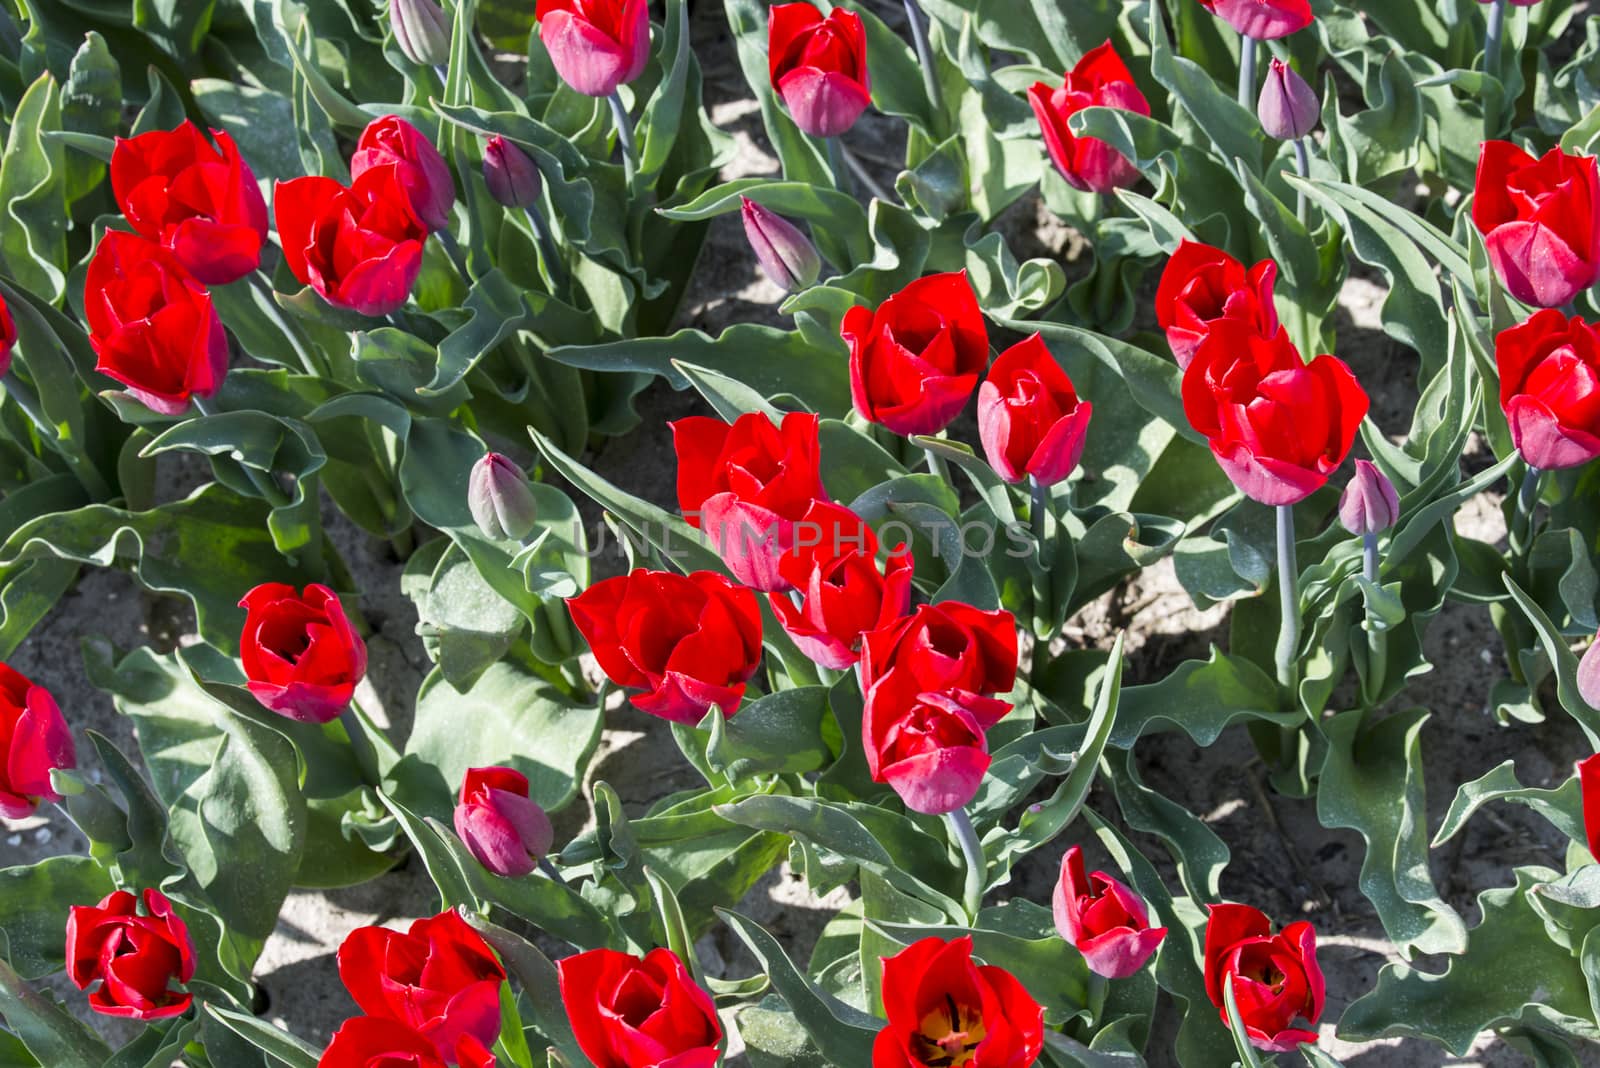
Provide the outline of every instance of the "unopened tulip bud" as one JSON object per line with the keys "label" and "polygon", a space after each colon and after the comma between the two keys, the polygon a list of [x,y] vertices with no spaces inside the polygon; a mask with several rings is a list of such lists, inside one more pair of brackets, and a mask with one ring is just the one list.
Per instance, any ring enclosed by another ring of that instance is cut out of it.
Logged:
{"label": "unopened tulip bud", "polygon": [[468,505],[475,522],[485,536],[493,539],[519,541],[530,533],[536,521],[536,504],[530,484],[521,469],[503,455],[490,451],[472,468],[468,490]]}
{"label": "unopened tulip bud", "polygon": [[491,196],[503,206],[510,208],[528,208],[538,204],[542,189],[542,179],[540,171],[529,156],[514,144],[497,135],[489,139],[483,151],[483,175]]}
{"label": "unopened tulip bud", "polygon": [[554,834],[551,822],[542,808],[529,797],[529,782],[521,773],[507,767],[469,768],[464,779],[454,817],[454,824],[458,835],[471,853],[488,870],[503,877],[514,878],[530,874],[552,847]]}
{"label": "unopened tulip bud", "polygon": [[390,23],[397,45],[410,61],[420,66],[438,66],[448,62],[451,45],[451,30],[450,25],[440,5],[432,0],[390,0]]}
{"label": "unopened tulip bud", "polygon": [[1308,84],[1289,65],[1278,59],[1273,58],[1258,103],[1258,116],[1264,130],[1275,139],[1292,141],[1303,138],[1316,127],[1319,116],[1318,99]]}
{"label": "unopened tulip bud", "polygon": [[1341,523],[1350,533],[1358,535],[1374,535],[1392,527],[1399,517],[1398,495],[1391,481],[1369,460],[1356,460],[1354,474],[1340,498],[1339,513]]}
{"label": "unopened tulip bud", "polygon": [[747,237],[763,270],[775,284],[790,292],[797,292],[811,286],[820,275],[821,261],[815,248],[807,237],[792,223],[752,200],[741,197],[741,215]]}

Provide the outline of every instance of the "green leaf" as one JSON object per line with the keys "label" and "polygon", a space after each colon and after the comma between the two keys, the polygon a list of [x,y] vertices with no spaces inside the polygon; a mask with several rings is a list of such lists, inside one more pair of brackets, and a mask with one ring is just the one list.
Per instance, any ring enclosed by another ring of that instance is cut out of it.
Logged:
{"label": "green leaf", "polygon": [[1467,929],[1459,915],[1440,896],[1428,872],[1427,816],[1423,783],[1421,733],[1429,714],[1421,709],[1409,709],[1369,725],[1364,710],[1344,712],[1322,723],[1329,744],[1317,796],[1317,815],[1325,827],[1355,829],[1368,844],[1360,876],[1360,889],[1375,907],[1387,934],[1405,960],[1413,953],[1459,953],[1467,947]]}
{"label": "green leaf", "polygon": [[1576,777],[1570,778],[1557,789],[1524,788],[1516,776],[1515,761],[1507,760],[1473,781],[1461,785],[1431,844],[1437,847],[1456,835],[1475,812],[1488,803],[1502,800],[1525,805],[1545,818],[1571,840],[1581,842],[1585,839],[1579,785]]}
{"label": "green leaf", "polygon": [[94,905],[115,889],[107,872],[89,857],[56,855],[28,865],[0,869],[0,928],[9,944],[9,963],[25,979],[39,979],[63,968],[63,935],[70,905]]}
{"label": "green leaf", "polygon": [[831,752],[821,734],[822,722],[827,710],[827,687],[808,686],[767,695],[744,706],[732,718],[727,718],[714,706],[699,727],[711,731],[705,757],[713,770],[726,773],[734,782],[750,776],[781,773],[800,774],[821,769],[831,758]]}
{"label": "green leaf", "polygon": [[482,913],[484,907],[464,867],[463,854],[455,853],[446,843],[447,834],[433,822],[417,815],[386,792],[379,790],[379,797],[397,820],[422,859],[430,877],[439,893],[442,909],[458,908]]}
{"label": "green leaf", "polygon": [[1554,667],[1557,681],[1557,696],[1561,705],[1581,726],[1593,747],[1600,748],[1600,712],[1591,707],[1584,699],[1577,684],[1577,671],[1578,659],[1558,629],[1542,609],[1508,574],[1503,578],[1506,588],[1534,628],[1546,656]]}
{"label": "green leaf", "polygon": [[469,913],[464,913],[467,922],[479,931],[500,956],[509,972],[521,985],[526,1004],[530,1007],[538,1030],[553,1043],[569,1066],[582,1066],[587,1061],[577,1046],[559,990],[558,973],[555,966],[542,951],[522,937]]}
{"label": "green leaf", "polygon": [[0,1015],[7,1027],[39,1062],[52,1068],[99,1068],[111,1053],[86,1026],[76,1020],[51,998],[35,991],[19,978],[4,959],[8,954],[5,937],[0,933]]}
{"label": "green leaf", "polygon": [[65,234],[67,222],[66,197],[67,170],[62,145],[45,137],[43,132],[61,127],[60,94],[52,75],[42,73],[27,90],[11,121],[4,151],[0,158],[0,211],[7,222],[0,230],[0,266],[10,278],[53,304],[64,296],[67,255]]}
{"label": "green leaf", "polygon": [[446,681],[457,690],[468,691],[491,665],[503,657],[526,628],[526,620],[518,607],[503,598],[486,582],[467,552],[449,539],[438,539],[419,549],[407,563],[401,587],[418,607],[418,630],[430,659],[436,662]]}
{"label": "green leaf", "polygon": [[261,1019],[221,1007],[213,1003],[205,1003],[205,1011],[227,1028],[267,1055],[273,1064],[287,1068],[316,1068],[320,1059],[320,1052],[299,1038]]}
{"label": "green leaf", "polygon": [[1210,746],[1230,723],[1242,718],[1268,721],[1288,725],[1299,720],[1298,712],[1284,709],[1276,682],[1250,661],[1224,653],[1213,647],[1207,661],[1187,660],[1160,682],[1126,688],[1122,693],[1121,712],[1110,743],[1118,749],[1129,749],[1147,729],[1162,723],[1183,729],[1198,745]]}

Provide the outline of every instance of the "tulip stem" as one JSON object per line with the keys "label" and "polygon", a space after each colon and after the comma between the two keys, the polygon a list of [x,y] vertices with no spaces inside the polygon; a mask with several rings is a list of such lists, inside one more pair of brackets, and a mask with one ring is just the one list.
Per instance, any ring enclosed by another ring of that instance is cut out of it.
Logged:
{"label": "tulip stem", "polygon": [[353,701],[340,712],[339,721],[348,736],[352,753],[367,785],[374,786],[380,785],[382,780],[376,748],[358,714]]}
{"label": "tulip stem", "polygon": [[1365,533],[1363,537],[1363,574],[1370,582],[1377,583],[1379,578],[1379,562],[1378,537],[1376,533]]}
{"label": "tulip stem", "polygon": [[1241,106],[1254,113],[1255,107],[1255,93],[1257,50],[1257,43],[1253,38],[1240,34],[1240,61],[1239,70],[1238,101]]}
{"label": "tulip stem", "polygon": [[1507,0],[1494,0],[1488,15],[1488,25],[1485,46],[1485,72],[1498,79],[1501,59],[1501,45],[1507,4]]}
{"label": "tulip stem", "polygon": [[930,473],[946,482],[950,480],[949,471],[942,457],[933,448],[929,447],[924,449],[927,466]]}
{"label": "tulip stem", "polygon": [[975,923],[981,908],[986,879],[986,863],[976,830],[964,807],[955,809],[945,814],[948,826],[952,835],[962,852],[966,863],[963,905],[971,922]]}
{"label": "tulip stem", "polygon": [[1537,508],[1542,471],[1530,465],[1525,474],[1518,495],[1508,536],[1510,546],[1514,553],[1525,556],[1530,551],[1534,513]]}
{"label": "tulip stem", "polygon": [[867,171],[860,161],[843,143],[840,137],[826,138],[828,155],[836,183],[842,190],[850,188],[851,184],[846,175],[846,171],[865,189],[870,197],[892,203],[892,197]]}
{"label": "tulip stem", "polygon": [[558,257],[556,248],[551,233],[538,204],[531,204],[524,208],[535,235],[551,281],[554,287],[564,291],[567,286],[567,278],[564,264]]}
{"label": "tulip stem", "polygon": [[[1298,138],[1292,141],[1295,155],[1296,173],[1303,179],[1309,179],[1309,173],[1310,167],[1309,154],[1304,138]],[[1298,190],[1297,194],[1296,215],[1299,222],[1304,226],[1307,221],[1307,198],[1304,190]]]}
{"label": "tulip stem", "polygon": [[[244,473],[259,495],[275,508],[285,507],[289,503],[289,498],[274,480],[241,460],[236,460],[237,465]],[[208,399],[195,394],[190,397],[195,409],[202,416],[207,417],[219,414],[210,404]]]}
{"label": "tulip stem", "polygon": [[552,881],[562,887],[568,888],[569,886],[556,868],[550,862],[547,857],[540,857],[538,861],[538,869],[543,873]]}
{"label": "tulip stem", "polygon": [[328,372],[306,347],[296,327],[287,319],[277,301],[276,291],[261,272],[257,271],[248,276],[249,282],[262,298],[264,313],[274,326],[282,333],[306,373],[315,378],[328,377]]}
{"label": "tulip stem", "polygon": [[622,154],[626,187],[631,194],[636,181],[639,162],[635,140],[633,123],[621,98],[619,92],[614,91],[608,98]]}
{"label": "tulip stem", "polygon": [[469,271],[465,254],[454,234],[446,229],[441,229],[434,232],[436,237],[457,271],[469,287],[475,281]]}
{"label": "tulip stem", "polygon": [[1036,478],[1030,477],[1031,499],[1030,521],[1033,535],[1037,545],[1041,565],[1046,567],[1047,525],[1049,511],[1050,489]]}
{"label": "tulip stem", "polygon": [[1293,693],[1295,681],[1295,661],[1299,643],[1300,622],[1298,600],[1298,570],[1296,560],[1295,532],[1292,505],[1285,504],[1276,507],[1277,563],[1281,615],[1279,635],[1276,650],[1276,665],[1278,682]]}
{"label": "tulip stem", "polygon": [[937,125],[943,114],[943,97],[936,67],[920,11],[915,0],[904,0],[904,7],[910,28],[926,92],[934,113],[933,117]]}

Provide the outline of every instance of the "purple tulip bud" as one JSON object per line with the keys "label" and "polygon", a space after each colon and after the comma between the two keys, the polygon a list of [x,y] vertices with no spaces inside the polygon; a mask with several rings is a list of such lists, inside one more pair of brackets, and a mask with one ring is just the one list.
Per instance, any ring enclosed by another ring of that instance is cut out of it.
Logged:
{"label": "purple tulip bud", "polygon": [[1597,635],[1580,659],[1576,674],[1577,689],[1584,702],[1593,708],[1600,709],[1600,635]]}
{"label": "purple tulip bud", "polygon": [[1264,130],[1271,136],[1280,140],[1297,140],[1309,134],[1317,125],[1319,108],[1317,97],[1308,84],[1288,65],[1275,57],[1271,62],[1258,103],[1258,116]]}
{"label": "purple tulip bud", "polygon": [[554,836],[552,824],[543,809],[529,797],[529,783],[525,776],[510,767],[469,768],[464,779],[454,815],[456,832],[473,856],[488,870],[503,877],[513,878],[530,874],[552,847]]}
{"label": "purple tulip bud", "polygon": [[537,516],[536,504],[530,484],[521,469],[503,455],[490,451],[472,468],[468,490],[468,506],[476,524],[485,536],[493,539],[521,541],[533,529]]}
{"label": "purple tulip bud", "polygon": [[525,152],[501,136],[495,135],[486,143],[483,153],[483,175],[492,197],[504,207],[531,207],[537,204],[542,190],[542,177],[538,168]]}
{"label": "purple tulip bud", "polygon": [[1391,481],[1369,460],[1356,460],[1355,465],[1356,471],[1341,496],[1339,507],[1340,522],[1350,533],[1363,536],[1376,534],[1393,526],[1399,517],[1398,495]]}
{"label": "purple tulip bud", "polygon": [[790,292],[797,292],[811,286],[817,279],[821,270],[821,262],[815,248],[807,237],[789,221],[750,199],[741,197],[741,213],[746,235],[764,272],[778,286]]}
{"label": "purple tulip bud", "polygon": [[402,52],[411,62],[420,66],[437,66],[448,62],[451,45],[451,27],[440,5],[431,0],[390,0],[390,22],[396,43]]}

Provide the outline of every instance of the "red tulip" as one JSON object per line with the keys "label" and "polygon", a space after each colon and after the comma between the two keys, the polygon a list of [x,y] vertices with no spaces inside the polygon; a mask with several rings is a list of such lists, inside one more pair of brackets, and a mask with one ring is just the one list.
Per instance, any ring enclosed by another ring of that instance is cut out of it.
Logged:
{"label": "red tulip", "polygon": [[889,784],[910,810],[935,816],[965,807],[976,795],[991,763],[985,732],[1006,716],[1014,707],[1006,701],[957,688],[922,690],[908,673],[891,671],[867,690],[863,718],[863,743],[872,780]]}
{"label": "red tulip", "polygon": [[932,434],[946,427],[964,407],[988,363],[988,337],[983,315],[964,271],[927,276],[912,282],[873,311],[856,305],[842,319],[841,333],[850,350],[851,391],[855,409],[863,418],[904,435]]}
{"label": "red tulip", "polygon": [[1242,263],[1218,248],[1185,239],[1170,257],[1161,277],[1156,296],[1156,315],[1180,368],[1186,368],[1214,322],[1225,317],[1241,320],[1262,337],[1274,337],[1280,328],[1273,293],[1278,268],[1272,260],[1265,258],[1247,271]]}
{"label": "red tulip", "polygon": [[1545,308],[1520,325],[1503,330],[1496,338],[1495,355],[1500,381],[1500,399],[1514,443],[1530,466],[1543,471],[1581,465],[1600,455],[1600,326],[1592,325],[1575,315],[1570,319],[1557,310]]}
{"label": "red tulip", "polygon": [[176,915],[169,900],[156,889],[143,890],[143,913],[134,894],[122,890],[110,894],[96,906],[71,906],[66,929],[66,966],[68,978],[81,990],[89,990],[89,1005],[97,1014],[146,1021],[180,1016],[191,1008],[192,996],[172,984],[187,984],[194,976],[196,963],[193,946],[184,921]]}
{"label": "red tulip", "polygon": [[1253,40],[1274,40],[1299,31],[1312,24],[1313,16],[1309,0],[1198,0],[1202,5],[1226,22],[1240,34]]}
{"label": "red tulip", "polygon": [[186,271],[171,252],[156,243],[123,231],[107,231],[93,254],[87,271],[84,298],[92,345],[98,357],[96,370],[126,385],[128,394],[155,412],[172,416],[184,412],[193,396],[209,397],[219,388],[227,372],[229,351],[226,334],[205,287]]}
{"label": "red tulip", "polygon": [[1269,919],[1251,906],[1227,903],[1210,906],[1204,945],[1204,978],[1208,996],[1219,1010],[1223,1024],[1228,1024],[1223,985],[1231,985],[1239,1014],[1253,1046],[1266,1052],[1291,1052],[1304,1043],[1316,1043],[1317,1032],[1293,1026],[1300,1021],[1314,1027],[1323,1012],[1325,991],[1324,978],[1316,959],[1316,931],[1306,921],[1291,923],[1274,936]]}
{"label": "red tulip", "polygon": [[980,438],[990,464],[1004,481],[1016,483],[1030,478],[1047,487],[1067,478],[1078,464],[1084,449],[1092,405],[1079,399],[1068,377],[1037,333],[1005,351],[996,359],[978,393],[978,418]]}
{"label": "red tulip", "polygon": [[302,594],[286,583],[266,583],[253,588],[240,603],[247,613],[241,640],[241,659],[251,693],[269,710],[301,722],[324,723],[336,719],[347,706],[367,667],[366,646],[349,621],[336,594],[325,585],[309,584]]}
{"label": "red tulip", "polygon": [[1042,131],[1048,153],[1060,174],[1076,189],[1101,193],[1135,184],[1141,176],[1135,165],[1104,140],[1074,134],[1067,123],[1071,116],[1091,106],[1115,108],[1146,116],[1150,114],[1149,104],[1109,40],[1085,54],[1075,67],[1064,75],[1064,84],[1057,89],[1043,82],[1035,83],[1028,91],[1029,100]]}
{"label": "red tulip", "polygon": [[878,542],[870,528],[844,506],[818,501],[802,525],[806,542],[782,560],[781,569],[787,582],[800,596],[798,602],[780,593],[768,594],[769,606],[800,650],[817,664],[840,671],[859,662],[864,633],[892,624],[910,609],[913,557],[901,546],[891,553],[884,565],[878,564]]}
{"label": "red tulip", "polygon": [[650,50],[650,29],[647,0],[537,0],[536,13],[542,39],[559,76],[576,92],[595,97],[609,97],[620,85],[635,80],[647,66]]}
{"label": "red tulip", "polygon": [[348,1019],[334,1035],[329,1045],[318,1062],[318,1068],[448,1068],[451,1064],[464,1068],[495,1068],[496,1059],[486,1047],[470,1035],[463,1036],[452,1057],[442,1057],[430,1041],[409,1027],[394,1020],[375,1016],[365,1016]]}
{"label": "red tulip", "polygon": [[553,843],[554,832],[549,818],[541,807],[531,799],[528,778],[508,767],[469,768],[463,781],[454,815],[454,824],[457,834],[475,858],[488,870],[503,877],[517,877],[529,874],[537,867],[538,860],[548,854]]}
{"label": "red tulip", "polygon": [[1016,626],[1013,616],[1004,610],[985,611],[956,601],[921,605],[912,614],[864,636],[861,684],[867,690],[892,671],[908,676],[918,691],[962,690],[988,695],[1009,692],[1015,684],[1018,654]]}
{"label": "red tulip", "polygon": [[297,279],[315,289],[328,303],[374,317],[383,317],[404,306],[421,269],[423,246],[430,231],[412,206],[411,198],[393,166],[369,168],[348,189],[332,179],[315,176],[277,182],[273,204],[286,262]]}
{"label": "red tulip", "polygon": [[1600,278],[1600,170],[1595,157],[1565,154],[1558,146],[1537,159],[1510,142],[1488,141],[1483,143],[1476,178],[1472,217],[1484,239],[1490,262],[1510,293],[1522,302],[1546,308],[1564,305]]}
{"label": "red tulip", "polygon": [[1092,972],[1110,979],[1124,979],[1138,971],[1155,951],[1166,935],[1167,928],[1150,928],[1145,903],[1125,884],[1101,870],[1087,875],[1080,846],[1073,846],[1064,855],[1052,902],[1055,925],[1062,938],[1076,946]]}
{"label": "red tulip", "polygon": [[671,424],[678,461],[677,489],[680,508],[691,525],[704,529],[738,581],[764,592],[788,588],[778,564],[795,542],[794,524],[803,519],[813,500],[826,497],[820,476],[819,419],[814,414],[788,413],[777,427],[765,414],[751,413],[740,416],[732,425],[707,417],[690,417]]}
{"label": "red tulip", "polygon": [[848,131],[871,102],[865,28],[858,14],[837,7],[825,16],[808,2],[774,5],[769,12],[769,70],[771,85],[786,105],[796,125],[807,135],[832,138]]}
{"label": "red tulip", "polygon": [[1581,803],[1587,849],[1593,856],[1600,860],[1600,752],[1577,763],[1577,770],[1580,783]]}
{"label": "red tulip", "polygon": [[22,819],[34,813],[40,801],[60,802],[61,797],[52,786],[51,772],[57,769],[76,769],[76,751],[70,730],[50,693],[8,665],[0,663],[0,815],[10,819]]}
{"label": "red tulip", "polygon": [[713,705],[730,717],[737,712],[748,679],[756,672],[761,656],[761,617],[754,593],[713,572],[703,571],[687,575],[638,569],[629,574],[602,580],[567,602],[573,621],[588,642],[603,672],[618,685],[647,691],[630,697],[639,710],[679,723],[696,726]]}
{"label": "red tulip", "polygon": [[0,375],[7,373],[10,368],[13,350],[18,338],[14,320],[9,308],[4,298],[0,295]]}
{"label": "red tulip", "polygon": [[359,927],[346,938],[337,955],[340,978],[365,1014],[395,1021],[417,1032],[448,1062],[466,1037],[486,1047],[493,1045],[501,1030],[500,990],[507,974],[480,935],[453,910],[413,922],[405,933],[381,927]]}
{"label": "red tulip", "polygon": [[369,170],[388,168],[409,199],[413,213],[430,230],[446,229],[450,224],[455,197],[454,181],[449,168],[436,148],[417,128],[397,116],[391,115],[373,121],[364,130],[350,164],[353,186]]}
{"label": "red tulip", "polygon": [[951,940],[928,936],[883,961],[882,997],[888,1022],[873,1044],[872,1068],[929,1068],[936,1065],[962,1065],[968,1068],[1028,1068],[1038,1060],[1043,1044],[1044,1010],[1010,972],[993,965],[978,965],[972,958],[972,938],[965,936]]}
{"label": "red tulip", "polygon": [[214,147],[193,123],[186,121],[171,131],[152,130],[129,139],[117,138],[110,164],[110,180],[118,206],[136,232],[167,247],[191,274],[206,285],[228,284],[258,269],[261,247],[268,237],[266,204],[251,170],[228,133],[213,129]]}
{"label": "red tulip", "polygon": [[1183,376],[1182,393],[1185,412],[1194,428],[1206,437],[1219,464],[1242,493],[1261,503],[1276,506],[1296,503],[1321,487],[1346,457],[1368,406],[1368,398],[1346,364],[1331,355],[1320,355],[1306,365],[1283,331],[1270,339],[1260,337],[1238,319],[1217,319]]}
{"label": "red tulip", "polygon": [[572,955],[557,962],[560,995],[578,1046],[595,1068],[711,1068],[718,1063],[723,1032],[710,995],[696,984],[676,952],[657,947],[642,957],[603,948]]}

